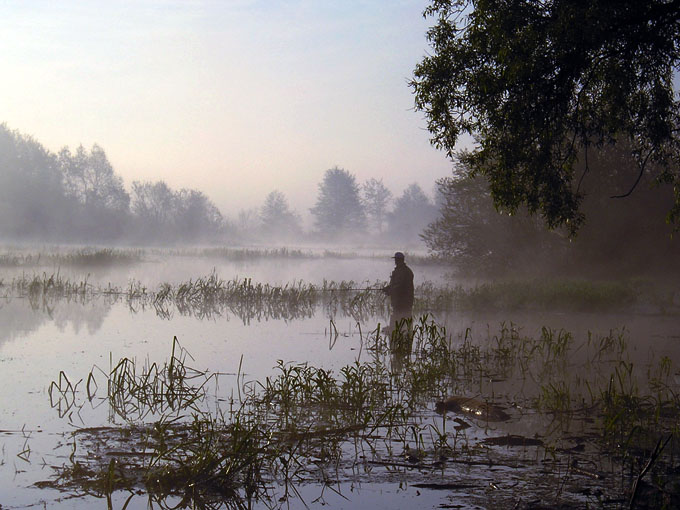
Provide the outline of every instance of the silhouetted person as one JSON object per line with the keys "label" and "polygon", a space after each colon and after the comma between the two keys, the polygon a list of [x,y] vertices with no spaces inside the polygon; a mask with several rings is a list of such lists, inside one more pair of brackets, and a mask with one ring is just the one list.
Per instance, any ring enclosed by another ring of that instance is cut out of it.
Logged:
{"label": "silhouetted person", "polygon": [[[397,328],[397,323],[405,319],[411,319],[414,299],[414,286],[413,282],[414,276],[412,271],[405,263],[405,258],[403,252],[396,252],[394,256],[395,267],[391,274],[389,285],[381,289],[391,298],[392,312],[390,323],[390,334]],[[404,329],[404,332],[408,332],[410,337],[411,326],[409,321],[408,330]]]}

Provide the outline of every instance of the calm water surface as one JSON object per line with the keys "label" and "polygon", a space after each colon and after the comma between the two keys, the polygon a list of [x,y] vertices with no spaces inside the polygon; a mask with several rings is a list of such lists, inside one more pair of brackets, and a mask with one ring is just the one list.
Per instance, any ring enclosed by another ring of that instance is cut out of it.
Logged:
{"label": "calm water surface", "polygon": [[[310,317],[291,320],[252,320],[247,324],[237,316],[227,314],[203,319],[174,312],[170,317],[160,317],[153,308],[132,309],[122,300],[112,300],[101,296],[82,302],[62,299],[32,307],[30,301],[10,296],[0,300],[0,508],[106,508],[106,501],[89,497],[72,498],[64,493],[32,487],[35,482],[54,478],[53,466],[68,465],[71,448],[68,433],[78,427],[91,427],[109,424],[107,406],[84,406],[79,412],[60,418],[58,410],[50,407],[48,388],[62,370],[73,383],[85,378],[94,366],[106,371],[122,357],[161,363],[169,358],[174,336],[192,356],[186,363],[199,370],[219,373],[220,392],[224,397],[236,391],[235,376],[240,367],[245,380],[260,381],[274,374],[277,361],[309,363],[319,367],[337,369],[370,355],[367,351],[367,333],[386,317],[372,317],[360,324],[346,316],[331,317],[321,308]],[[235,262],[197,257],[174,257],[158,255],[147,261],[109,269],[37,268],[35,273],[58,271],[74,281],[87,277],[93,283],[123,287],[134,279],[154,290],[162,282],[176,283],[206,276],[214,271],[222,279],[251,277],[254,281],[281,284],[297,281],[317,283],[327,280],[353,280],[362,284],[387,279],[393,266],[389,258],[286,260],[256,260]],[[629,344],[637,362],[644,364],[654,356],[666,355],[679,362],[680,331],[677,316],[616,314],[577,314],[524,312],[450,313],[438,316],[455,338],[462,338],[468,327],[479,342],[492,337],[503,322],[516,324],[528,335],[538,335],[542,326],[566,329],[582,340],[588,331],[605,334],[613,328],[626,328]],[[419,490],[391,481],[365,484],[365,480],[345,484],[343,498],[327,491],[324,501],[334,508],[380,508],[437,507],[446,496],[436,491]],[[442,281],[447,271],[437,266],[413,267],[417,280]],[[506,423],[492,433],[526,434],[527,423]],[[13,268],[0,270],[0,279],[8,282],[29,270]],[[319,487],[304,487],[308,503],[318,497]],[[148,508],[145,498],[135,498],[127,508]],[[328,334],[332,318],[340,334],[335,340]],[[117,495],[113,504],[122,507],[127,496]],[[459,504],[465,508],[464,497]]]}

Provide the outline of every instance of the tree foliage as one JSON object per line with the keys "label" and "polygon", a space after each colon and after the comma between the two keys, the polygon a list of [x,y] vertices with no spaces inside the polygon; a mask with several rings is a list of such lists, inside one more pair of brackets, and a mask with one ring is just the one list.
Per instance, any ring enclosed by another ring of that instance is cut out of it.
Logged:
{"label": "tree foliage", "polygon": [[458,267],[464,270],[486,272],[495,270],[510,271],[521,269],[529,260],[536,267],[541,255],[550,252],[555,257],[560,248],[561,238],[543,229],[535,218],[521,211],[515,215],[501,214],[494,208],[486,182],[482,177],[468,178],[459,163],[456,175],[437,180],[438,190],[443,202],[437,218],[424,229],[422,237],[431,252],[439,256],[455,260]]}
{"label": "tree foliage", "polygon": [[95,143],[89,153],[81,144],[73,155],[67,146],[60,151],[57,158],[66,195],[77,207],[76,217],[72,219],[72,226],[79,236],[89,239],[115,239],[121,236],[125,230],[129,209],[130,197],[124,187],[122,178],[115,173],[103,149]]}
{"label": "tree foliage", "polygon": [[486,176],[495,205],[512,213],[524,204],[531,213],[539,213],[551,228],[566,224],[573,235],[583,222],[581,183],[589,177],[589,156],[596,149],[625,141],[636,161],[635,171],[621,196],[628,195],[645,174],[655,182],[674,185],[675,199],[667,219],[680,221],[679,106],[672,81],[680,60],[680,0],[509,0],[434,0],[424,14],[437,19],[427,36],[434,52],[417,65],[412,82],[417,109],[425,112],[433,145],[446,151],[453,160],[461,134],[473,136],[477,147],[463,157],[470,174]]}
{"label": "tree foliage", "polygon": [[437,217],[437,209],[430,199],[418,184],[414,183],[406,188],[400,196],[395,199],[393,208],[388,217],[388,231],[393,238],[405,242],[411,242],[417,240],[425,227]]}
{"label": "tree foliage", "polygon": [[661,221],[674,200],[671,189],[657,189],[647,185],[650,177],[644,175],[641,189],[626,201],[611,201],[611,193],[621,193],[628,188],[631,174],[635,169],[636,162],[629,149],[623,146],[605,147],[591,158],[592,177],[584,186],[583,210],[589,219],[576,238],[570,239],[561,231],[547,231],[537,217],[520,210],[515,215],[501,214],[494,208],[487,184],[483,177],[468,178],[469,171],[461,160],[457,164],[453,176],[437,181],[443,204],[438,218],[427,227],[422,236],[429,249],[437,255],[454,259],[460,269],[486,271],[535,271],[574,272],[581,275],[590,271],[598,275],[639,274],[653,272],[657,269],[662,272],[676,270],[680,254],[680,239],[668,237],[668,226]]}
{"label": "tree foliage", "polygon": [[368,221],[378,234],[382,234],[385,221],[387,217],[389,204],[392,198],[392,192],[383,184],[382,179],[378,180],[373,177],[362,184],[362,202]]}
{"label": "tree foliage", "polygon": [[358,187],[355,176],[346,170],[335,167],[326,171],[323,179],[319,186],[319,192],[315,206],[309,210],[315,218],[315,225],[322,234],[331,235],[360,231],[365,228],[365,215],[361,201]]}
{"label": "tree foliage", "polygon": [[5,124],[0,124],[0,236],[6,239],[27,238],[50,239],[58,238],[68,226],[66,220],[73,211],[65,197],[61,176],[55,156],[31,137],[9,130]]}
{"label": "tree foliage", "polygon": [[221,232],[223,225],[223,218],[216,206],[201,192],[195,190],[185,189],[174,191],[164,181],[150,182],[133,181],[132,186],[132,211],[135,222],[137,235],[146,240],[165,241],[175,239],[190,240],[207,239]]}
{"label": "tree foliage", "polygon": [[203,192],[193,189],[181,189],[176,195],[177,209],[174,221],[177,238],[188,240],[208,239],[219,234],[225,226],[222,214],[212,201]]}
{"label": "tree foliage", "polygon": [[122,178],[115,173],[103,149],[95,143],[89,153],[81,144],[73,155],[68,147],[64,147],[58,154],[58,159],[63,178],[64,187],[68,195],[88,208],[101,208],[113,211],[127,211],[129,204],[129,196],[124,188]]}
{"label": "tree foliage", "polygon": [[287,200],[284,194],[278,190],[274,190],[268,194],[260,211],[261,230],[268,239],[275,238],[279,239],[301,234],[300,218],[295,212],[291,210]]}

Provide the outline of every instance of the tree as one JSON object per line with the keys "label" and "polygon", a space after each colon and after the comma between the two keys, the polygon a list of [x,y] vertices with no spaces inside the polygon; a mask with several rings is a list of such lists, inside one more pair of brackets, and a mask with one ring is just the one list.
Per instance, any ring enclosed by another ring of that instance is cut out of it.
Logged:
{"label": "tree", "polygon": [[59,152],[58,159],[62,173],[65,187],[67,194],[77,200],[87,208],[94,207],[99,207],[110,210],[120,210],[127,211],[130,199],[124,188],[122,178],[115,173],[103,149],[99,145],[94,144],[89,154],[81,144],[76,150],[76,154],[72,155],[69,149],[65,147]]}
{"label": "tree", "polygon": [[175,195],[175,199],[177,206],[174,216],[174,226],[178,237],[183,240],[195,240],[203,238],[210,238],[222,232],[224,225],[223,217],[219,210],[206,195],[199,191],[191,189],[182,189]]}
{"label": "tree", "polygon": [[366,214],[370,222],[378,233],[382,234],[385,221],[387,217],[388,207],[392,197],[391,191],[383,184],[382,179],[378,180],[371,178],[362,184],[362,203]]}
{"label": "tree", "polygon": [[132,185],[132,211],[137,221],[137,233],[145,239],[182,241],[202,239],[211,239],[225,230],[225,223],[219,210],[202,192],[190,189],[183,189],[178,192],[173,191],[164,181],[158,181],[154,183],[134,181]]}
{"label": "tree", "polygon": [[421,233],[426,226],[436,218],[437,210],[432,202],[423,191],[418,184],[414,183],[406,188],[402,194],[395,201],[393,210],[388,217],[388,227],[391,235],[403,242],[418,240]]}
{"label": "tree", "polygon": [[277,190],[275,190],[268,194],[260,211],[259,217],[261,222],[261,230],[269,238],[278,238],[287,237],[291,235],[298,235],[301,233],[300,220],[299,216],[290,209],[288,202],[284,194]]}
{"label": "tree", "polygon": [[438,179],[437,184],[443,205],[439,210],[439,216],[425,228],[421,237],[432,252],[441,257],[455,259],[458,267],[465,270],[492,271],[496,269],[513,270],[521,268],[525,261],[531,261],[535,268],[539,261],[540,255],[550,250],[555,257],[561,245],[561,238],[542,229],[535,218],[521,212],[511,217],[507,214],[499,214],[493,205],[487,185],[482,177],[467,178],[468,171],[459,162],[453,177]]}
{"label": "tree", "polygon": [[434,51],[416,66],[411,84],[417,109],[425,113],[433,145],[454,159],[460,135],[469,134],[478,142],[476,148],[463,156],[471,174],[486,176],[496,206],[513,213],[523,203],[531,213],[539,213],[551,228],[565,224],[573,235],[583,223],[581,182],[589,176],[588,152],[626,140],[636,161],[636,173],[620,197],[629,195],[653,164],[653,180],[675,187],[675,201],[666,219],[680,224],[679,107],[672,80],[680,62],[680,0],[588,0],[434,0],[424,13],[437,19],[427,36]]}
{"label": "tree", "polygon": [[625,202],[609,200],[612,194],[621,193],[629,186],[631,171],[637,166],[626,145],[616,145],[597,152],[591,160],[592,177],[583,187],[583,210],[590,219],[581,229],[577,238],[570,239],[562,232],[545,230],[539,218],[518,210],[516,215],[501,214],[494,208],[487,185],[483,177],[468,178],[469,170],[459,161],[454,170],[454,176],[437,181],[443,204],[438,218],[426,228],[422,236],[429,249],[437,255],[455,259],[458,267],[467,270],[499,270],[508,271],[527,270],[534,274],[540,269],[561,273],[575,272],[581,276],[591,271],[599,277],[610,275],[651,273],[657,268],[666,273],[675,268],[680,257],[680,239],[668,237],[669,229],[661,220],[673,201],[672,190],[659,190],[648,185],[643,176],[643,187]]}
{"label": "tree", "polygon": [[236,224],[236,228],[240,235],[247,238],[252,238],[254,233],[258,230],[260,225],[259,212],[257,208],[250,208],[248,209],[241,209],[238,213]]}
{"label": "tree", "polygon": [[130,197],[124,188],[122,178],[116,175],[103,149],[95,143],[89,153],[80,145],[73,155],[66,146],[58,153],[58,160],[67,196],[80,206],[77,217],[71,219],[77,235],[90,239],[114,239],[124,232],[129,212]]}
{"label": "tree", "polygon": [[150,239],[159,240],[163,238],[168,238],[172,235],[174,215],[177,205],[177,196],[164,181],[148,182],[133,181],[132,186],[132,201],[131,208],[137,222],[137,232],[144,239]]}
{"label": "tree", "polygon": [[0,237],[14,239],[63,239],[69,218],[73,210],[66,198],[58,165],[55,156],[32,138],[8,129],[5,124],[0,124]]}
{"label": "tree", "polygon": [[316,204],[310,211],[315,217],[316,226],[324,235],[334,235],[345,233],[362,231],[365,226],[365,216],[359,193],[359,189],[354,175],[343,169],[335,167],[326,171],[323,180],[319,185],[319,193]]}

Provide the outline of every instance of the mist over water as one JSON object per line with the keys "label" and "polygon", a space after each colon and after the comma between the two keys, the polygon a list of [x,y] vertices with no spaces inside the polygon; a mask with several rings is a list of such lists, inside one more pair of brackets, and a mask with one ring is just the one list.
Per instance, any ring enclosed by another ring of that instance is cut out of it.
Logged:
{"label": "mist over water", "polygon": [[[82,399],[95,386],[108,387],[107,376],[120,359],[146,367],[163,365],[177,344],[194,370],[217,375],[201,412],[224,412],[247,387],[262,389],[288,368],[309,367],[337,375],[377,365],[383,371],[378,384],[418,381],[423,374],[410,374],[411,351],[405,358],[386,340],[385,327],[392,324],[390,302],[381,290],[390,279],[396,250],[405,253],[416,287],[415,319],[422,331],[440,331],[449,357],[478,364],[440,373],[437,387],[408,406],[430,438],[441,437],[434,403],[449,396],[471,398],[482,411],[491,403],[505,407],[508,420],[492,427],[456,417],[454,444],[467,426],[473,429],[464,441],[499,441],[498,433],[581,447],[552,426],[554,418],[540,406],[584,405],[579,381],[606,386],[598,370],[610,370],[608,352],[619,345],[621,359],[614,361],[615,377],[646,396],[638,401],[647,403],[654,381],[636,382],[660,371],[671,394],[680,394],[680,373],[670,360],[680,359],[680,294],[674,276],[680,274],[678,240],[656,223],[669,201],[646,192],[637,197],[632,212],[619,202],[612,206],[595,187],[585,202],[592,220],[574,240],[559,230],[547,231],[541,221],[521,212],[513,216],[497,214],[482,182],[453,178],[440,180],[433,199],[414,183],[396,196],[378,179],[358,183],[352,172],[336,167],[327,170],[319,184],[317,200],[306,223],[282,193],[273,190],[260,205],[226,219],[205,193],[189,189],[173,190],[165,182],[133,182],[129,191],[98,146],[50,154],[35,141],[0,125],[0,153],[5,165],[0,176],[0,240],[14,244],[0,247],[0,385],[13,390],[0,393],[0,433],[5,441],[0,461],[0,494],[12,494],[2,505],[29,506],[46,499],[52,508],[90,508],[97,500],[87,495],[65,502],[60,488],[50,484],[62,467],[92,461],[86,448],[107,448],[96,435],[81,440],[81,451],[74,453],[70,434],[82,428],[125,429],[129,424],[104,397]],[[387,458],[406,469],[397,480],[389,469],[367,479],[356,473],[337,484],[355,507],[374,508],[374,491],[384,490],[381,500],[387,507],[402,506],[415,497],[400,481],[412,470],[389,441],[370,455],[379,466]],[[528,467],[517,476],[534,487],[545,479],[535,460],[547,451],[544,444],[522,456]],[[537,351],[546,365],[536,375],[510,374],[502,359],[520,353],[511,365],[524,369]],[[420,499],[433,506],[456,501],[433,490]],[[561,357],[563,381],[541,381],[556,369],[552,355]],[[419,473],[409,481],[429,484],[435,475]],[[513,457],[495,450],[497,464],[516,462]],[[438,361],[421,346],[418,363]],[[412,463],[409,440],[403,439],[406,459]],[[592,491],[616,491],[609,481]],[[300,487],[305,494],[320,488],[314,483]],[[611,390],[590,391],[591,400]],[[138,498],[128,508],[147,508]],[[367,487],[356,493],[355,477]],[[488,475],[481,472],[471,476],[478,482]],[[451,476],[462,475],[455,463]],[[591,369],[594,359],[605,368]],[[514,350],[533,345],[528,353]],[[650,215],[635,216],[641,208]]]}
{"label": "mist over water", "polygon": [[[20,249],[6,247],[0,275],[0,319],[3,325],[0,341],[1,386],[15,390],[3,392],[1,404],[5,451],[0,468],[0,489],[13,496],[2,504],[24,505],[45,499],[55,508],[89,508],[95,500],[84,498],[62,503],[58,492],[34,489],[31,484],[51,478],[51,470],[37,469],[36,459],[43,459],[48,466],[67,465],[71,446],[63,437],[75,428],[111,425],[110,407],[91,403],[60,416],[60,407],[51,407],[48,389],[62,372],[82,389],[88,373],[103,374],[121,358],[128,357],[147,363],[167,361],[174,337],[191,355],[190,366],[219,375],[219,395],[226,400],[239,393],[236,374],[253,383],[276,375],[278,362],[309,365],[337,372],[343,367],[372,360],[371,331],[389,321],[388,305],[363,312],[332,301],[315,302],[297,312],[287,308],[258,311],[228,303],[204,308],[200,301],[195,304],[170,301],[159,307],[156,296],[166,284],[176,289],[214,275],[214,282],[235,280],[283,287],[301,282],[321,286],[325,282],[354,281],[357,287],[379,287],[387,281],[393,268],[392,249],[360,248],[329,252],[324,246],[313,248],[250,248],[219,250],[214,248],[136,249],[109,249],[25,246]],[[641,369],[663,356],[680,358],[676,305],[671,297],[662,308],[636,305],[625,310],[577,311],[546,307],[530,310],[525,306],[505,308],[490,300],[488,306],[443,308],[432,311],[430,316],[447,329],[454,346],[463,346],[467,342],[493,347],[501,330],[512,327],[528,337],[538,338],[546,328],[569,331],[578,343],[621,332],[628,343],[630,360]],[[417,292],[437,293],[446,288],[476,289],[495,280],[457,277],[450,265],[423,257],[423,252],[407,252],[406,263],[414,270]],[[482,434],[526,434],[527,427],[539,430],[546,424],[537,416],[491,429]],[[60,279],[86,283],[85,291],[69,294],[44,285],[52,279],[59,284]],[[489,383],[499,395],[529,390],[526,382]],[[387,499],[399,506],[414,495],[386,482]],[[14,281],[39,282],[44,291],[38,294],[11,289]],[[17,475],[14,458],[25,449],[27,435],[32,454]],[[363,496],[356,494],[355,505],[369,505],[371,492],[380,485],[369,484]],[[129,289],[144,289],[139,298],[130,299]],[[428,494],[433,505],[440,501],[440,493]],[[429,300],[437,296],[417,294],[416,299]],[[117,289],[116,293],[106,294],[105,289]],[[123,425],[119,417],[112,424]]]}

